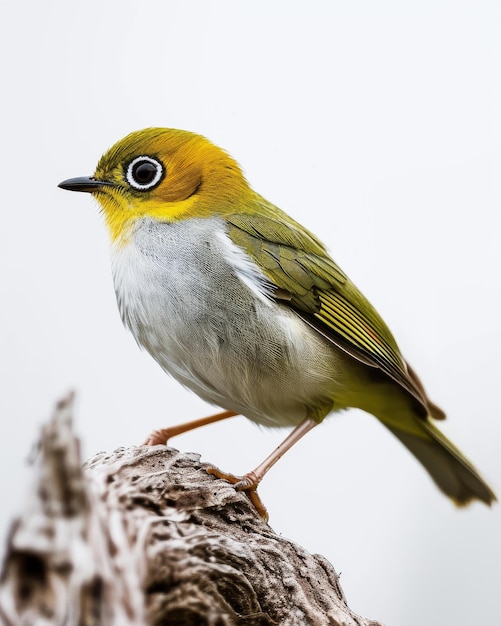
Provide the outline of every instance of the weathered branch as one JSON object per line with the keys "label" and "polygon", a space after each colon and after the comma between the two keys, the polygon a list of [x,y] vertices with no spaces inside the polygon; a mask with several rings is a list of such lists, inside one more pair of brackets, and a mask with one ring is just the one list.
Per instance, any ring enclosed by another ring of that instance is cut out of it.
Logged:
{"label": "weathered branch", "polygon": [[170,624],[192,626],[272,625],[378,625],[356,615],[348,608],[335,571],[323,557],[311,554],[275,533],[256,513],[245,495],[236,492],[232,486],[207,474],[197,454],[184,454],[164,446],[120,449],[110,454],[99,454],[80,468],[79,444],[71,429],[72,399],[71,395],[58,404],[54,415],[42,432],[33,488],[23,512],[12,524],[0,581],[0,623],[6,625],[82,625],[130,626]]}

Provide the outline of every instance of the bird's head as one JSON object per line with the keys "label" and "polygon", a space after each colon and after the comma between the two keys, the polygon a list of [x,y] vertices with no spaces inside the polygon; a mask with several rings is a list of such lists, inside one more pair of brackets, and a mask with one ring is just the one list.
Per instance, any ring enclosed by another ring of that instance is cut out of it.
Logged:
{"label": "bird's head", "polygon": [[101,205],[113,242],[125,241],[136,220],[145,217],[170,222],[193,217],[206,217],[236,210],[250,190],[239,166],[227,153],[202,136],[187,131],[159,128],[151,128],[131,133],[117,143],[102,156],[93,175],[65,180],[59,186],[64,189],[92,193]]}

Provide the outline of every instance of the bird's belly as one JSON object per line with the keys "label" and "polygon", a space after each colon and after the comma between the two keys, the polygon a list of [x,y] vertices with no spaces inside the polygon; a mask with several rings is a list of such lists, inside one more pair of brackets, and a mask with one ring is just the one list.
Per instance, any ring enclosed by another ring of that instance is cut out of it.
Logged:
{"label": "bird's belly", "polygon": [[185,222],[161,225],[164,230],[154,231],[161,246],[152,250],[149,240],[146,249],[141,232],[131,244],[115,251],[113,260],[115,287],[123,321],[138,341],[168,373],[208,402],[242,414],[259,423],[270,426],[295,425],[307,417],[322,419],[331,409],[343,407],[342,395],[343,381],[336,378],[336,373],[346,369],[337,366],[343,355],[311,329],[291,310],[261,295],[245,281],[228,261],[224,246],[235,245],[207,229],[207,220],[190,220],[192,228],[187,230]]}
{"label": "bird's belly", "polygon": [[214,328],[210,320],[190,319],[189,313],[165,330],[148,330],[142,334],[142,344],[167,372],[206,401],[247,416],[255,421],[268,426],[295,425],[309,415],[313,416],[318,408],[322,415],[330,411],[332,403],[332,368],[325,367],[331,356],[316,353],[297,327],[302,323],[285,313],[264,316],[262,310],[258,320],[252,316],[229,317],[224,321],[226,329]]}

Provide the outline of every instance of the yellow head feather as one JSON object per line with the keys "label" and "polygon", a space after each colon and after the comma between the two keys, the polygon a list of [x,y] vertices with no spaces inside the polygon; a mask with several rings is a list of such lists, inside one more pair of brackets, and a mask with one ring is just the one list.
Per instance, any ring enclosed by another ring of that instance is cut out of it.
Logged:
{"label": "yellow head feather", "polygon": [[[110,184],[96,189],[95,194],[102,208],[113,241],[125,241],[136,219],[146,216],[163,221],[175,221],[195,216],[203,217],[234,210],[242,203],[242,198],[253,193],[249,187],[238,164],[223,150],[213,144],[204,137],[186,131],[160,128],[151,128],[133,132],[117,143],[100,159],[93,178]],[[130,183],[130,166],[139,157],[146,157],[161,164],[163,171],[159,182],[151,188],[139,189]]]}

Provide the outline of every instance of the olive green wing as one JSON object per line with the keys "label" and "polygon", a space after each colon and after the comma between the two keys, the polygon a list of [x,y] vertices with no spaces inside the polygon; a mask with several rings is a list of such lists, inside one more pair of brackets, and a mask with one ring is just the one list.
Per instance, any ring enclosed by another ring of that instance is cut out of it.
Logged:
{"label": "olive green wing", "polygon": [[393,336],[378,313],[328,255],[326,249],[317,238],[288,216],[274,207],[264,205],[258,214],[239,213],[225,216],[229,226],[229,235],[233,242],[247,251],[253,258],[276,289],[275,298],[293,308],[302,319],[323,336],[356,359],[383,372],[409,392],[428,414],[430,410],[429,402],[418,379],[403,359]]}

